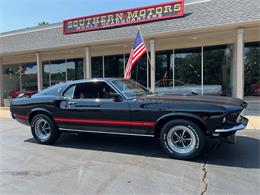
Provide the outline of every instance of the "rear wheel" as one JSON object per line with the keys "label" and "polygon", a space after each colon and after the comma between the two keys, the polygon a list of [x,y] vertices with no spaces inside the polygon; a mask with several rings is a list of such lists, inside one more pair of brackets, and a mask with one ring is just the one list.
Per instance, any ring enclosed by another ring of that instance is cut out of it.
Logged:
{"label": "rear wheel", "polygon": [[31,128],[32,134],[35,140],[40,143],[43,144],[51,144],[53,143],[59,138],[60,134],[60,133],[56,125],[49,116],[48,116],[44,114],[39,114],[35,116],[34,116],[31,123]]}
{"label": "rear wheel", "polygon": [[175,158],[182,159],[190,159],[195,157],[199,155],[202,151],[204,147],[205,143],[205,137],[202,131],[199,127],[199,126],[192,122],[187,120],[181,120],[177,119],[179,120],[174,120],[169,122],[165,125],[161,131],[160,136],[160,138],[161,144],[165,151],[173,157]]}

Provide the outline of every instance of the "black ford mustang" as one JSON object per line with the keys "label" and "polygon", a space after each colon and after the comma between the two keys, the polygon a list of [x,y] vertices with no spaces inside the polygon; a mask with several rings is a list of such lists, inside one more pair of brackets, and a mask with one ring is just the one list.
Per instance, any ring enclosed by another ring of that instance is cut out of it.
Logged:
{"label": "black ford mustang", "polygon": [[30,97],[13,99],[10,108],[12,117],[23,124],[30,125],[33,137],[41,144],[53,144],[59,137],[61,132],[85,132],[143,136],[158,137],[165,151],[173,157],[181,159],[189,159],[197,156],[202,152],[205,142],[205,137],[220,138],[234,140],[236,131],[246,128],[248,120],[241,115],[242,111],[246,108],[247,104],[240,99],[208,96],[153,94],[136,82],[129,80],[106,78],[108,79],[92,79],[68,82],[56,85],[46,89]]}

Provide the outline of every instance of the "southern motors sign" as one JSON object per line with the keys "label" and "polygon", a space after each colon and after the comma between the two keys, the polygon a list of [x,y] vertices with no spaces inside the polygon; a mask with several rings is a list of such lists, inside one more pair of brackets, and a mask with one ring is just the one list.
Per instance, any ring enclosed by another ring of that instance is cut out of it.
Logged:
{"label": "southern motors sign", "polygon": [[132,9],[113,12],[96,15],[89,16],[71,19],[65,20],[63,22],[63,26],[64,34],[69,34],[88,31],[102,29],[115,27],[127,25],[147,22],[178,17],[183,16],[184,14],[184,0],[180,0],[168,3],[149,6]]}

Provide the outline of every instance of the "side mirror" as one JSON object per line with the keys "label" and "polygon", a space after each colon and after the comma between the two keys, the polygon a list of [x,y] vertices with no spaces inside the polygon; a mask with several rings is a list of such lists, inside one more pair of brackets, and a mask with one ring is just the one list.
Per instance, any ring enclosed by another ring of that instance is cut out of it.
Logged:
{"label": "side mirror", "polygon": [[119,94],[115,93],[111,93],[113,92],[109,93],[110,96],[115,102],[122,101],[122,98]]}

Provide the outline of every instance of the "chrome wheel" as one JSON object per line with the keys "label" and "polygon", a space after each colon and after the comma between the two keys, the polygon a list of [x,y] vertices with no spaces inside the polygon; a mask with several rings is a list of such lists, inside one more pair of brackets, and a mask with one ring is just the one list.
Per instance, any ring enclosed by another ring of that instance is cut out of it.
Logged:
{"label": "chrome wheel", "polygon": [[48,140],[51,135],[51,129],[50,125],[47,120],[46,120],[42,118],[41,118],[37,120],[36,121],[34,125],[35,131],[35,133],[37,136],[41,141],[45,141]]}
{"label": "chrome wheel", "polygon": [[189,128],[185,126],[179,125],[181,126],[176,126],[170,129],[167,135],[167,142],[168,144],[171,148],[174,151],[181,154],[187,154],[193,151],[195,148],[197,140],[195,135],[193,131]]}

